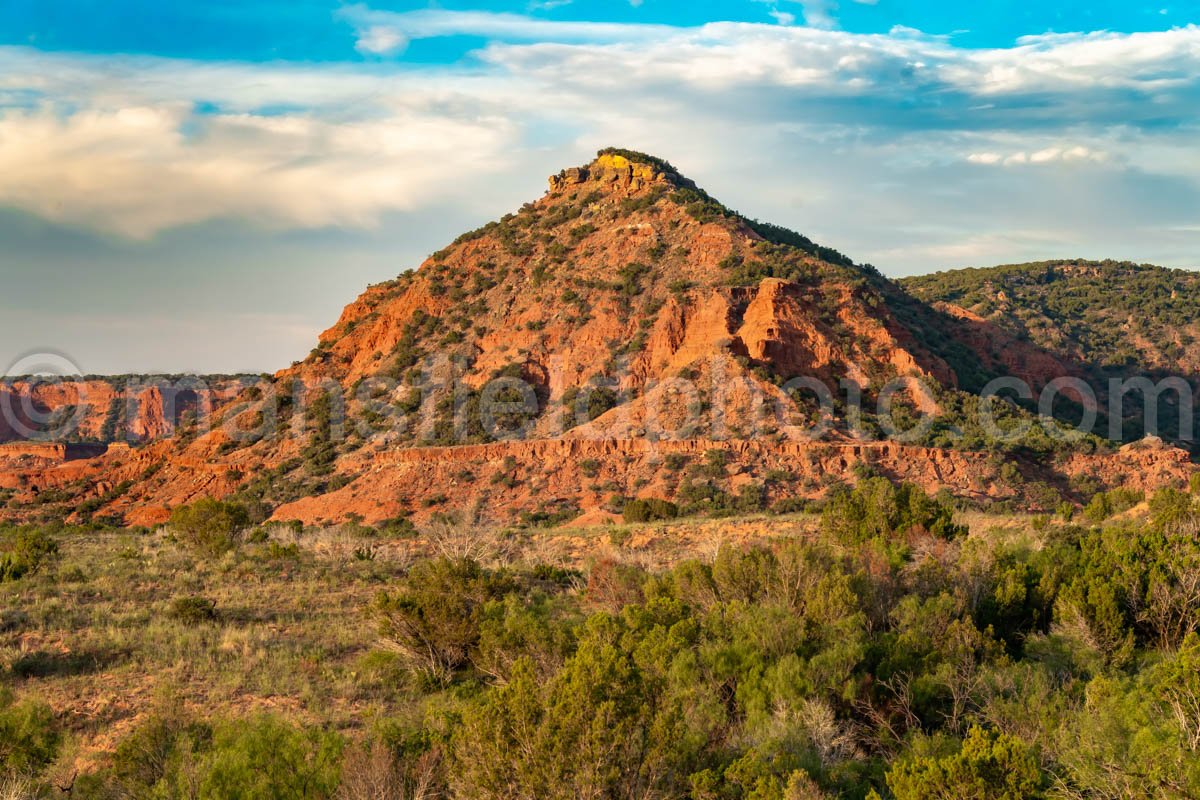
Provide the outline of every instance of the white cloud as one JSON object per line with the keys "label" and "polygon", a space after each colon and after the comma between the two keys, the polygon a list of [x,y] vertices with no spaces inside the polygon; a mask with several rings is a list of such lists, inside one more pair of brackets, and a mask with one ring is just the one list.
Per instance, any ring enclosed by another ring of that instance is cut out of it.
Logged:
{"label": "white cloud", "polygon": [[967,155],[966,159],[969,163],[984,165],[1044,165],[1058,163],[1087,162],[1102,163],[1109,160],[1110,153],[1081,145],[1052,145],[1033,151],[1020,150],[1006,154],[994,152],[974,152]]}
{"label": "white cloud", "polygon": [[[805,24],[818,29],[834,29],[838,27],[836,16],[840,8],[838,0],[782,0],[799,6],[803,15]],[[759,0],[765,2],[771,2],[773,9],[769,12],[781,25],[792,25],[795,21],[795,15],[787,12],[780,12],[772,0]],[[854,3],[865,5],[876,5],[878,0],[853,0]],[[786,22],[780,17],[787,18]]]}
{"label": "white cloud", "polygon": [[1084,34],[1053,34],[1023,38],[1012,49],[980,51],[969,59],[973,82],[978,81],[981,94],[992,94],[1076,88],[1134,89],[1149,92],[1196,87],[1195,66],[1200,54],[1200,28],[1190,25],[1164,32],[1124,34],[1107,32]]}
{"label": "white cloud", "polygon": [[7,112],[0,119],[0,204],[20,207],[55,221],[82,225],[142,239],[162,230],[218,217],[245,219],[270,227],[370,226],[386,211],[411,208],[455,193],[454,177],[469,173],[484,174],[513,140],[513,126],[501,117],[455,118],[434,112],[397,108],[377,118],[335,123],[305,115],[268,116],[238,113],[196,119],[187,105],[132,106],[62,115],[49,108]]}
{"label": "white cloud", "polygon": [[[1005,234],[980,225],[1026,230],[1046,197],[1088,209],[1088,216],[1062,221],[1064,240],[1093,241],[1118,234],[1132,201],[1169,217],[1198,195],[1200,159],[1195,150],[1194,108],[1200,99],[1200,29],[1191,27],[1155,34],[1076,34],[1030,38],[1004,50],[971,50],[907,29],[876,36],[769,24],[716,23],[694,28],[537,20],[517,15],[429,10],[396,14],[353,5],[344,11],[361,50],[380,56],[398,52],[411,40],[466,34],[491,42],[462,65],[413,68],[397,61],[331,66],[213,63],[151,58],[85,56],[0,47],[0,202],[58,221],[139,238],[215,218],[243,218],[271,228],[366,227],[399,210],[426,208],[445,200],[467,205],[476,194],[521,198],[534,192],[542,171],[556,170],[598,146],[616,144],[660,152],[748,211],[788,223],[864,259],[954,253],[955,237],[987,236],[990,248]],[[895,246],[911,219],[942,214],[961,227],[922,234],[930,241],[906,250]],[[1080,185],[1105,194],[1109,206],[1064,195],[1049,166],[1070,163]],[[496,216],[504,210],[490,205],[467,216]],[[858,224],[868,206],[876,223]]]}
{"label": "white cloud", "polygon": [[409,41],[407,37],[392,27],[386,26],[371,26],[360,32],[356,45],[357,49],[361,52],[380,55],[395,55],[406,49]]}
{"label": "white cloud", "polygon": [[836,22],[833,16],[833,12],[837,6],[836,0],[799,0],[806,24],[815,28],[830,29],[836,27]]}
{"label": "white cloud", "polygon": [[546,20],[517,14],[476,11],[450,11],[428,9],[405,12],[376,11],[362,5],[350,5],[338,12],[357,29],[360,41],[365,32],[390,30],[407,40],[425,39],[454,35],[469,35],[502,40],[531,42],[547,40],[578,43],[639,40],[670,35],[679,29],[663,25],[559,21]]}

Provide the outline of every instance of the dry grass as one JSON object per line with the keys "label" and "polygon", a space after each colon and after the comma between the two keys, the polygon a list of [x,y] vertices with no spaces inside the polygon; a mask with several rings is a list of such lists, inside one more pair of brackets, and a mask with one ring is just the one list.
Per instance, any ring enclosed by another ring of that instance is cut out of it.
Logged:
{"label": "dry grass", "polygon": [[[714,519],[694,518],[639,524],[607,524],[584,527],[564,527],[533,534],[523,547],[522,553],[526,558],[537,549],[556,556],[563,563],[580,565],[598,557],[616,557],[635,562],[649,569],[666,569],[685,559],[697,559],[711,562],[722,544],[742,545],[762,542],[772,538],[813,534],[819,527],[819,517],[812,514],[797,514],[777,516],[759,514],[747,516]],[[553,556],[544,561],[555,563]]]}
{"label": "dry grass", "polygon": [[[40,696],[50,703],[71,735],[59,772],[88,771],[167,693],[204,718],[271,709],[303,722],[354,732],[401,704],[393,663],[378,655],[376,630],[367,610],[376,594],[394,583],[416,556],[443,553],[586,569],[596,558],[616,558],[652,569],[667,568],[685,558],[712,559],[722,544],[746,544],[780,536],[807,535],[819,526],[814,515],[790,515],[525,531],[508,534],[450,529],[433,531],[421,541],[387,541],[363,538],[337,529],[300,534],[273,528],[270,541],[244,545],[239,551],[212,559],[183,548],[162,533],[147,535],[108,532],[63,537],[58,558],[47,569],[20,581],[0,585],[0,669],[8,672],[19,695]],[[1028,519],[969,515],[973,535],[1021,539],[1033,533]],[[199,596],[215,603],[216,619],[203,621],[171,614],[174,601]]]}
{"label": "dry grass", "polygon": [[[18,692],[44,696],[72,733],[81,768],[97,752],[109,749],[153,703],[156,695],[168,689],[204,716],[264,709],[281,710],[303,719],[351,729],[385,706],[386,684],[361,665],[375,641],[373,625],[364,611],[375,594],[399,574],[407,560],[403,547],[374,547],[371,561],[353,555],[365,542],[339,544],[323,534],[295,549],[276,543],[255,544],[213,560],[186,551],[159,535],[141,537],[109,533],[64,538],[56,564],[32,577],[0,586],[0,608],[7,609],[0,627],[0,667],[12,671]],[[198,596],[214,601],[218,615],[212,622],[173,618],[170,609],[176,598]]]}

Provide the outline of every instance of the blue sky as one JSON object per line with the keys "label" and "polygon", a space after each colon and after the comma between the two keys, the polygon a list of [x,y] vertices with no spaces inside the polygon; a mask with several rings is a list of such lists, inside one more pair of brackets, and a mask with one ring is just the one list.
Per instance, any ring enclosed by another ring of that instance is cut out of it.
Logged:
{"label": "blue sky", "polygon": [[953,267],[1071,256],[1126,258],[1188,268],[1200,266],[1200,151],[1196,147],[1200,93],[1200,37],[1194,4],[1066,3],[951,4],[926,0],[844,0],[692,2],[595,0],[468,3],[335,3],[306,0],[183,2],[8,0],[0,10],[0,368],[33,351],[64,352],[85,372],[275,370],[302,356],[361,288],[412,267],[459,232],[501,215],[544,191],[544,177],[611,144],[655,152],[744,213],[788,225],[896,276]]}
{"label": "blue sky", "polygon": [[[952,35],[957,44],[972,47],[1006,47],[1023,35],[1103,30],[1126,31],[1164,30],[1196,21],[1194,4],[1178,2],[1140,4],[1113,0],[1048,3],[1008,0],[986,3],[954,3],[919,0],[768,2],[761,0],[644,0],[634,3],[617,0],[546,0],[542,2],[442,2],[371,2],[374,10],[400,12],[430,7],[453,11],[481,11],[518,14],[545,20],[693,26],[728,20],[776,24],[780,15],[791,15],[793,23],[837,28],[858,33],[886,33],[899,25],[935,35]],[[253,60],[354,61],[358,56],[348,20],[337,18],[339,9],[352,5],[322,0],[213,0],[202,2],[150,2],[146,0],[9,0],[0,11],[0,42],[46,49],[114,53],[147,53],[180,58]],[[407,54],[407,59],[438,63],[455,60],[485,40],[465,36],[422,42]]]}

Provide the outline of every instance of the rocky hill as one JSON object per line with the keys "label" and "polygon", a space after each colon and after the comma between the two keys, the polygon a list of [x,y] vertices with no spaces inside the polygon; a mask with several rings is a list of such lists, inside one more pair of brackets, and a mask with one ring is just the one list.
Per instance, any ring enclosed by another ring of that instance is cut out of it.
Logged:
{"label": "rocky hill", "polygon": [[[1067,446],[1043,434],[1017,442],[989,443],[972,423],[979,387],[1002,373],[1024,377],[1040,389],[1050,378],[1079,371],[1080,359],[959,306],[930,304],[877,273],[792,231],[745,218],[717,202],[664,161],[628,151],[605,150],[590,164],[553,175],[543,198],[458,239],[394,281],[371,287],[348,307],[304,361],[248,388],[213,413],[186,420],[171,438],[59,464],[0,457],[0,497],[10,518],[69,513],[147,525],[164,519],[170,508],[203,496],[237,496],[268,517],[316,522],[358,517],[371,521],[440,515],[542,524],[607,513],[633,497],[668,498],[693,511],[717,513],[801,504],[838,483],[876,472],[974,499],[1048,508],[1088,487],[1134,474],[1147,487],[1182,480],[1191,468],[1183,452],[1158,444],[1116,451],[1093,438]],[[906,422],[934,413],[937,423],[897,442],[873,411],[877,398],[890,393]],[[820,416],[820,384],[829,388],[829,419]],[[1024,413],[1014,406],[1002,412],[1011,423]],[[854,410],[855,395],[865,398],[867,411]]]}
{"label": "rocky hill", "polygon": [[351,305],[303,364],[283,374],[304,379],[331,378],[345,385],[378,374],[400,379],[424,358],[435,355],[463,363],[465,383],[479,385],[506,369],[545,386],[555,377],[563,390],[581,387],[598,378],[616,379],[622,390],[634,392],[708,355],[722,354],[777,375],[854,376],[865,384],[899,373],[922,374],[953,382],[952,370],[895,317],[886,300],[893,287],[876,274],[791,232],[746,220],[718,204],[662,161],[631,159],[612,151],[586,166],[551,177],[548,195],[499,221],[464,236],[397,281],[372,288]]}
{"label": "rocky hill", "polygon": [[1068,260],[950,271],[903,279],[901,283],[911,293],[924,300],[955,307],[1074,362],[1110,369],[1178,370],[1200,375],[1200,273],[1129,262]]}
{"label": "rocky hill", "polygon": [[[1200,386],[1200,273],[1129,262],[1068,260],[949,271],[901,280],[904,289],[960,321],[954,335],[972,345],[983,357],[1004,361],[1013,341],[1049,356],[1048,369],[1087,377],[1106,406],[1108,380],[1146,376],[1157,382],[1166,378],[1183,378],[1196,391]],[[1159,411],[1165,437],[1175,438],[1180,432],[1175,424],[1179,416],[1174,395],[1168,395]],[[1142,430],[1145,411],[1135,395],[1125,404],[1126,426],[1130,431]]]}

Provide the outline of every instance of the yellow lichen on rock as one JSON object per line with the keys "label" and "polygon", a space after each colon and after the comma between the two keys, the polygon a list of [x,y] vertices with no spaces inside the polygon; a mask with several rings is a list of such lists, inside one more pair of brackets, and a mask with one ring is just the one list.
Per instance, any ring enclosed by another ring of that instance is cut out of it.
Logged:
{"label": "yellow lichen on rock", "polygon": [[632,160],[622,155],[614,153],[601,153],[588,168],[591,179],[602,182],[613,183],[635,191],[661,178],[661,174],[654,165]]}
{"label": "yellow lichen on rock", "polygon": [[592,181],[615,184],[634,191],[664,177],[658,168],[652,164],[636,161],[615,153],[602,153],[588,166],[565,170],[549,178],[550,192],[558,192],[570,186]]}
{"label": "yellow lichen on rock", "polygon": [[656,175],[656,168],[649,164],[633,161],[619,154],[607,153],[598,156],[593,163],[593,169],[600,172],[609,171],[625,175],[629,177],[644,180],[652,180]]}
{"label": "yellow lichen on rock", "polygon": [[600,169],[607,169],[622,170],[630,167],[634,163],[623,156],[615,154],[602,154],[597,157],[594,162],[594,166]]}

